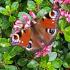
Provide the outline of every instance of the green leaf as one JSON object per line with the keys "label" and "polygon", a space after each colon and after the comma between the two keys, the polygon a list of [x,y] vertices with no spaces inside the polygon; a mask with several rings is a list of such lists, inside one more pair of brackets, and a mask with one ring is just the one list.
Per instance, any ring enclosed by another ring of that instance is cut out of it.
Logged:
{"label": "green leaf", "polygon": [[28,62],[28,60],[23,58],[20,58],[17,63],[19,66],[25,66]]}
{"label": "green leaf", "polygon": [[11,46],[9,39],[4,38],[0,38],[0,46],[5,47]]}
{"label": "green leaf", "polygon": [[70,51],[70,43],[68,43],[68,48]]}
{"label": "green leaf", "polygon": [[11,10],[14,11],[16,11],[18,9],[19,5],[19,3],[17,2],[13,2],[11,6]]}
{"label": "green leaf", "polygon": [[5,46],[7,47],[0,47],[0,52],[2,53],[6,52],[11,48],[9,47]]}
{"label": "green leaf", "polygon": [[[1,21],[0,26],[2,30],[3,28],[3,31],[7,29],[8,32],[8,29],[7,28],[11,27],[11,25],[8,19],[8,17],[3,15],[1,18]],[[11,28],[10,29],[11,31]],[[4,33],[3,32],[3,34],[4,34]]]}
{"label": "green leaf", "polygon": [[63,18],[59,20],[58,25],[59,23],[59,29],[60,27],[61,31],[63,31],[67,25],[67,23],[65,19],[66,18]]}
{"label": "green leaf", "polygon": [[56,52],[52,52],[48,54],[49,56],[49,61],[52,61],[56,59],[57,55],[57,53]]}
{"label": "green leaf", "polygon": [[38,6],[39,5],[44,1],[42,0],[34,0]]}
{"label": "green leaf", "polygon": [[0,7],[0,13],[1,13],[6,9],[4,7]]}
{"label": "green leaf", "polygon": [[69,26],[65,28],[64,32],[64,36],[66,41],[70,42],[70,26]]}
{"label": "green leaf", "polygon": [[16,19],[16,17],[12,16],[9,17],[9,22],[14,22]]}
{"label": "green leaf", "polygon": [[54,2],[54,0],[48,0],[53,4]]}
{"label": "green leaf", "polygon": [[64,32],[64,36],[66,41],[69,42],[70,42],[70,35],[68,35],[68,34]]}
{"label": "green leaf", "polygon": [[22,47],[17,46],[13,47],[10,51],[9,54],[11,57],[12,58],[13,57],[24,50],[25,49],[20,48]]}
{"label": "green leaf", "polygon": [[2,18],[0,18],[0,27],[2,27]]}
{"label": "green leaf", "polygon": [[52,8],[50,4],[51,4],[49,0],[44,0],[46,1],[43,0],[43,1],[40,6],[41,8],[48,7]]}
{"label": "green leaf", "polygon": [[3,56],[2,58],[2,53],[0,53],[0,61],[1,63]]}
{"label": "green leaf", "polygon": [[35,10],[36,6],[34,2],[35,1],[28,1],[27,4],[27,9],[30,10]]}
{"label": "green leaf", "polygon": [[63,62],[63,66],[66,68],[69,68],[69,66],[67,62]]}
{"label": "green leaf", "polygon": [[48,55],[44,57],[41,57],[41,58],[40,62],[39,67],[44,68],[48,67],[47,66],[48,61],[49,59]]}
{"label": "green leaf", "polygon": [[45,69],[50,70],[56,70],[52,64],[51,62],[48,62],[46,66],[48,67]]}
{"label": "green leaf", "polygon": [[17,67],[12,65],[5,65],[5,70],[17,70]]}
{"label": "green leaf", "polygon": [[48,55],[44,57],[41,57],[41,61],[40,59],[41,62],[45,61],[47,63],[49,59],[49,56]]}
{"label": "green leaf", "polygon": [[11,13],[10,6],[8,4],[5,8],[1,7],[0,8],[0,14],[1,12],[4,16],[5,15],[9,16]]}
{"label": "green leaf", "polygon": [[7,4],[6,9],[8,12],[8,14],[11,10],[9,4],[8,6]]}
{"label": "green leaf", "polygon": [[0,18],[0,25],[2,22],[2,18]]}
{"label": "green leaf", "polygon": [[42,17],[50,11],[51,11],[51,8],[50,7],[47,7],[43,8],[37,13],[37,17],[41,18]]}
{"label": "green leaf", "polygon": [[60,68],[62,64],[62,61],[59,59],[55,59],[57,60],[52,61],[52,65],[56,68]]}
{"label": "green leaf", "polygon": [[58,46],[59,42],[58,44],[58,41],[54,41],[53,44],[53,46],[54,48]]}
{"label": "green leaf", "polygon": [[2,14],[5,15],[9,16],[10,15],[6,9],[2,11]]}
{"label": "green leaf", "polygon": [[9,5],[10,6],[11,5],[11,1],[9,0],[5,0],[5,5]]}
{"label": "green leaf", "polygon": [[27,64],[28,69],[29,68],[36,68],[39,64],[36,62],[38,61],[32,60]]}
{"label": "green leaf", "polygon": [[70,66],[70,52],[66,54],[68,55],[65,56],[65,60]]}
{"label": "green leaf", "polygon": [[65,28],[65,32],[69,35],[70,35],[70,26],[69,26]]}
{"label": "green leaf", "polygon": [[3,62],[6,64],[12,64],[13,60],[12,62],[11,57],[9,54],[10,53],[4,52],[3,57]]}

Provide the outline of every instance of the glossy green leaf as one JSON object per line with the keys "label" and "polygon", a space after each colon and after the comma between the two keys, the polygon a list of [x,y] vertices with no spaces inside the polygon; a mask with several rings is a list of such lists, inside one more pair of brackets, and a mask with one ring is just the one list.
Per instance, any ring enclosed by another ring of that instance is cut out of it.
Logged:
{"label": "glossy green leaf", "polygon": [[70,51],[70,43],[68,43],[68,48]]}
{"label": "glossy green leaf", "polygon": [[2,58],[2,53],[0,53],[0,61],[1,63],[3,56]]}
{"label": "glossy green leaf", "polygon": [[50,7],[47,7],[43,8],[37,13],[37,17],[41,18],[42,17],[50,11],[51,11],[51,8]]}
{"label": "glossy green leaf", "polygon": [[16,19],[16,17],[12,16],[9,17],[9,22],[14,22]]}
{"label": "glossy green leaf", "polygon": [[28,60],[23,58],[22,58],[18,60],[17,64],[20,66],[25,66],[28,62]]}
{"label": "glossy green leaf", "polygon": [[52,61],[52,65],[56,68],[60,68],[62,64],[62,61],[59,59],[55,59],[57,60]]}
{"label": "glossy green leaf", "polygon": [[7,47],[11,45],[9,41],[9,39],[4,38],[0,38],[0,46],[5,47]]}
{"label": "glossy green leaf", "polygon": [[23,49],[20,47],[16,46],[12,48],[9,53],[10,56],[13,57],[24,50],[25,49]]}
{"label": "glossy green leaf", "polygon": [[56,52],[52,52],[48,54],[49,56],[49,61],[52,61],[56,59],[57,55],[57,53]]}
{"label": "glossy green leaf", "polygon": [[17,67],[12,65],[5,65],[5,70],[17,70]]}
{"label": "glossy green leaf", "polygon": [[41,61],[45,61],[47,63],[49,59],[49,58],[48,54],[47,56],[41,57]]}
{"label": "glossy green leaf", "polygon": [[66,54],[68,55],[65,56],[65,60],[70,66],[70,52]]}
{"label": "glossy green leaf", "polygon": [[4,7],[0,7],[0,13],[1,13],[6,9]]}
{"label": "glossy green leaf", "polygon": [[31,60],[27,65],[28,68],[35,68],[39,65],[37,61],[33,60]]}
{"label": "glossy green leaf", "polygon": [[49,59],[48,55],[44,57],[41,57],[40,64],[38,65],[42,68],[46,68],[47,66],[48,61]]}
{"label": "glossy green leaf", "polygon": [[53,4],[54,2],[54,0],[48,0]]}
{"label": "glossy green leaf", "polygon": [[69,66],[67,62],[63,62],[63,66],[66,68],[69,68]]}
{"label": "glossy green leaf", "polygon": [[10,6],[8,5],[7,4],[6,9],[8,12],[8,13],[11,12]]}
{"label": "glossy green leaf", "polygon": [[27,9],[30,10],[35,10],[36,9],[36,5],[35,5],[34,1],[31,1],[29,0],[27,4]]}
{"label": "glossy green leaf", "polygon": [[67,23],[65,19],[66,18],[63,18],[59,20],[58,25],[59,23],[59,29],[60,27],[61,31],[63,31],[67,25]]}
{"label": "glossy green leaf", "polygon": [[0,18],[0,27],[2,27],[2,18]]}
{"label": "glossy green leaf", "polygon": [[50,70],[58,70],[56,69],[55,68],[52,64],[51,62],[48,62],[46,66],[48,67],[45,69]]}
{"label": "glossy green leaf", "polygon": [[19,5],[19,3],[17,2],[13,2],[11,6],[11,10],[14,11],[16,11],[18,9]]}
{"label": "glossy green leaf", "polygon": [[8,13],[9,15],[8,10],[5,10],[10,8],[7,7],[6,5],[6,9],[4,8],[5,7],[0,7],[0,13],[2,13],[4,15],[8,15]]}
{"label": "glossy green leaf", "polygon": [[10,53],[4,52],[3,57],[3,62],[6,64],[12,64],[13,60],[12,62],[11,57],[9,54]]}
{"label": "glossy green leaf", "polygon": [[43,1],[44,0],[34,0],[39,6]]}
{"label": "glossy green leaf", "polygon": [[69,26],[65,28],[64,32],[64,36],[66,41],[70,42],[70,26]]}
{"label": "glossy green leaf", "polygon": [[53,47],[56,48],[58,45],[59,44],[58,41],[54,41],[53,43]]}

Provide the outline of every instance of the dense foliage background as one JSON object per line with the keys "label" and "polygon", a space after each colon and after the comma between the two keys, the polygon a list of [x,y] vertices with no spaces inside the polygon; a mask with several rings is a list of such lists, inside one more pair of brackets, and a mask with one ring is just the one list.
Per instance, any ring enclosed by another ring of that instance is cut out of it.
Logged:
{"label": "dense foliage background", "polygon": [[[45,13],[50,11],[52,7],[51,4],[52,1],[53,3],[53,0],[0,0],[0,70],[62,70],[66,69],[70,67],[70,25],[68,21],[67,22],[65,17],[62,17],[58,22],[58,27],[60,31],[61,29],[62,33],[63,34],[58,33],[54,41],[54,43],[53,47],[52,52],[51,54],[44,57],[36,58],[34,58],[34,56],[33,52],[29,52],[24,49],[20,48],[22,47],[15,46],[11,46],[10,41],[10,32],[11,34],[13,24],[17,18],[21,16],[19,15],[18,17],[19,12],[27,12],[27,14],[29,10],[33,10],[37,15],[39,17],[43,16],[43,12]],[[69,5],[62,4],[61,7],[62,8],[67,11],[70,11],[70,5],[68,4]]]}

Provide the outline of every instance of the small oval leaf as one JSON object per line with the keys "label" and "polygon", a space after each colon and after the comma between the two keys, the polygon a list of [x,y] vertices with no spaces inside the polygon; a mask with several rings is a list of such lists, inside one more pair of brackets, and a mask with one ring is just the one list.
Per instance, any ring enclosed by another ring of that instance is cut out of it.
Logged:
{"label": "small oval leaf", "polygon": [[30,61],[27,65],[28,68],[35,68],[39,65],[35,60],[31,60],[33,61]]}
{"label": "small oval leaf", "polygon": [[57,53],[56,52],[52,52],[48,54],[49,56],[49,61],[52,61],[56,59],[57,55]]}

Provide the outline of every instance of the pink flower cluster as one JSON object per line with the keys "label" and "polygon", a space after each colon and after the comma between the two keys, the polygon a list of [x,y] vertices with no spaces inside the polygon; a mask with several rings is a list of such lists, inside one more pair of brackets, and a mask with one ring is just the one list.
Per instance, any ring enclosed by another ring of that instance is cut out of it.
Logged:
{"label": "pink flower cluster", "polygon": [[[61,16],[59,17],[66,17],[66,19],[69,23],[70,21],[70,12],[66,11],[62,9],[60,9],[60,14]],[[54,0],[54,4],[56,4],[58,2],[60,4],[70,4],[70,0]]]}
{"label": "pink flower cluster", "polygon": [[22,21],[18,20],[17,20],[14,25],[13,27],[14,29],[15,34],[16,33],[20,31],[20,30],[23,26],[23,25]]}
{"label": "pink flower cluster", "polygon": [[10,37],[14,36],[12,35],[18,33],[23,26],[23,25],[22,21],[18,20],[17,19],[13,26],[12,32],[10,36]]}
{"label": "pink flower cluster", "polygon": [[66,11],[62,9],[60,9],[60,14],[62,17],[66,17],[66,19],[69,23],[70,21],[70,12]]}
{"label": "pink flower cluster", "polygon": [[66,4],[70,4],[70,0],[64,0],[63,3]]}
{"label": "pink flower cluster", "polygon": [[54,0],[54,3],[58,3],[57,2],[60,4],[64,1],[62,0]]}
{"label": "pink flower cluster", "polygon": [[[16,21],[13,27],[16,33],[20,31],[19,30],[23,27],[23,21],[19,20],[16,20]],[[31,24],[31,21],[27,15],[25,14],[22,15],[22,16],[25,21],[25,23],[26,23],[24,27],[25,29],[30,27],[31,26],[30,22]],[[36,17],[36,16],[31,10],[29,13],[32,18],[35,19]]]}
{"label": "pink flower cluster", "polygon": [[[23,14],[22,16],[25,21],[26,21],[25,28],[29,28],[31,26],[30,22],[31,24],[31,21],[27,15]],[[36,17],[35,13],[31,11],[30,10],[29,14],[34,20]]]}
{"label": "pink flower cluster", "polygon": [[70,0],[54,0],[54,3],[58,3],[57,2],[61,4],[61,3],[64,4],[70,4]]}
{"label": "pink flower cluster", "polygon": [[36,53],[35,57],[38,57],[45,56],[50,53],[52,49],[52,45],[48,45],[48,46],[45,45],[43,49],[36,52],[35,55]]}

